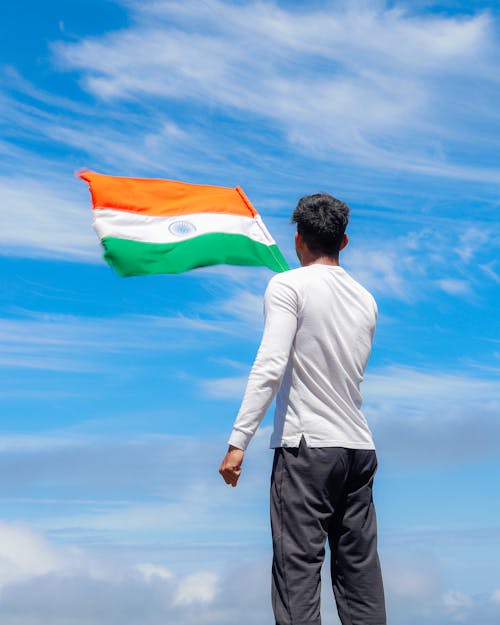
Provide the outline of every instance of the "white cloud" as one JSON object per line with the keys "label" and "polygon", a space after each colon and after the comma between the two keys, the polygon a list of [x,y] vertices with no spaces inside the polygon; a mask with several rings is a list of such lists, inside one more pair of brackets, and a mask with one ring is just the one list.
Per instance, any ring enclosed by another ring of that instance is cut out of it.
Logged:
{"label": "white cloud", "polygon": [[[382,567],[387,605],[388,621],[404,625],[413,625],[418,622],[427,625],[440,625],[453,622],[471,625],[477,623],[493,625],[498,621],[498,613],[484,592],[472,593],[462,590],[451,589],[443,568],[444,561],[438,549],[431,551],[427,545],[423,548],[397,549],[382,553]],[[471,585],[469,580],[465,585]]]}
{"label": "white cloud", "polygon": [[[132,11],[131,27],[111,34],[56,46],[58,55],[92,81],[96,77],[114,93],[111,103],[92,108],[38,90],[11,71],[5,82],[12,93],[19,92],[32,104],[7,96],[1,103],[7,121],[11,167],[18,174],[0,179],[0,191],[7,200],[0,230],[4,253],[102,263],[99,244],[90,227],[91,216],[88,195],[82,183],[73,179],[73,167],[48,162],[13,145],[23,138],[62,145],[71,151],[73,163],[91,162],[111,173],[194,177],[208,170],[214,183],[229,184],[258,177],[253,187],[282,195],[282,185],[254,173],[258,168],[267,172],[283,167],[282,159],[257,145],[260,132],[242,136],[214,135],[195,115],[176,120],[175,106],[166,113],[157,105],[133,112],[119,98],[151,103],[146,94],[151,92],[154,104],[160,96],[205,104],[245,119],[254,114],[286,133],[290,140],[329,163],[321,178],[331,183],[331,165],[348,153],[366,166],[398,168],[455,176],[498,179],[498,172],[449,163],[435,145],[446,144],[448,131],[456,138],[468,136],[465,128],[451,126],[450,103],[434,102],[447,93],[447,80],[477,80],[477,68],[488,64],[497,52],[491,15],[454,17],[410,14],[402,8],[389,9],[382,3],[353,3],[325,8],[284,9],[272,3],[231,3],[212,0],[206,3],[143,2],[127,4]],[[403,240],[385,241],[396,248],[368,245],[345,254],[356,275],[379,293],[405,300],[414,300],[419,266],[432,258],[417,256]],[[445,248],[469,265],[489,235],[478,226],[470,226]],[[459,276],[463,286],[453,285],[442,261],[440,275],[432,276],[434,286],[454,295],[467,295],[474,291],[473,277]],[[198,275],[225,276],[240,282],[246,273],[240,268],[222,267],[205,269]],[[495,271],[490,258],[482,258],[480,268],[494,279]],[[285,240],[285,227],[280,219],[272,227]],[[298,172],[291,175],[294,187],[305,183]],[[432,237],[439,250],[447,234]],[[446,120],[434,118],[443,110],[449,111]],[[356,190],[366,181],[356,173]],[[363,202],[372,191],[370,183],[362,194]],[[258,152],[259,168],[249,167],[255,161]],[[471,137],[471,142],[480,146],[479,137]],[[436,78],[447,72],[444,83]],[[292,245],[286,251],[293,258]],[[455,146],[448,152],[460,153]]]}
{"label": "white cloud", "polygon": [[[269,548],[264,557],[234,558],[234,553],[226,554],[218,570],[204,567],[202,551],[189,564],[183,563],[184,572],[174,572],[162,558],[162,552],[155,545],[156,557],[151,560],[140,560],[142,555],[137,545],[122,545],[119,553],[96,547],[84,549],[58,545],[28,526],[0,522],[0,582],[1,586],[0,619],[7,625],[63,625],[70,622],[76,625],[133,625],[139,622],[154,625],[173,623],[181,625],[229,625],[237,620],[243,625],[261,625],[272,620],[271,604],[269,595],[271,554]],[[405,625],[440,625],[451,620],[469,625],[496,625],[498,617],[496,591],[492,594],[470,595],[461,590],[453,590],[446,582],[439,554],[400,548],[381,555],[389,617],[392,621]],[[322,593],[322,613],[329,621],[337,623],[327,567],[325,562]]]}
{"label": "white cloud", "polygon": [[382,250],[372,249],[362,243],[354,249],[346,252],[345,264],[350,273],[367,288],[375,293],[406,300],[411,299],[414,290],[410,276],[414,274],[420,275],[422,267],[419,267],[409,250],[400,245],[394,246],[399,249]]}
{"label": "white cloud", "polygon": [[495,270],[494,268],[496,264],[495,260],[493,262],[486,264],[479,265],[479,268],[490,278],[497,284],[500,284],[500,273]]}
{"label": "white cloud", "polygon": [[87,262],[98,262],[100,258],[99,243],[91,227],[92,218],[90,208],[84,204],[78,205],[77,198],[71,196],[62,190],[55,190],[48,185],[34,179],[25,177],[9,178],[0,178],[0,194],[2,198],[2,209],[0,217],[0,238],[2,242],[2,254],[15,253],[27,256],[48,257]]}
{"label": "white cloud", "polygon": [[500,452],[500,426],[496,417],[500,404],[500,391],[496,379],[475,377],[471,375],[438,371],[423,371],[408,367],[395,367],[370,372],[363,383],[362,390],[365,399],[364,410],[373,429],[378,447],[385,460],[409,465],[423,463],[427,465],[462,463],[476,459],[497,456]]}
{"label": "white cloud", "polygon": [[253,328],[262,326],[263,306],[263,295],[254,293],[240,289],[235,291],[228,300],[223,301],[219,305],[224,313],[237,318],[246,323]]}
{"label": "white cloud", "polygon": [[[474,234],[475,227],[468,222],[454,219],[437,219],[434,224],[431,217],[427,226],[411,230],[406,235],[389,238],[379,226],[369,222],[368,226],[372,231],[370,237],[360,231],[356,233],[357,237],[341,256],[341,260],[349,272],[377,296],[391,297],[411,304],[443,293],[468,299],[478,294],[484,287],[484,281],[477,270],[478,266],[491,277],[498,247],[497,235],[489,223],[482,225],[480,237]],[[457,240],[462,242],[456,246]]]}
{"label": "white cloud", "polygon": [[[472,137],[462,114],[455,114],[456,89],[469,83],[490,85],[490,68],[495,67],[497,54],[492,18],[485,13],[473,16],[413,15],[401,7],[391,8],[380,2],[354,2],[320,8],[283,8],[271,2],[232,3],[216,0],[200,3],[191,0],[181,4],[169,1],[130,3],[134,20],[130,28],[74,43],[59,43],[53,47],[61,65],[82,71],[85,88],[105,100],[155,98],[207,103],[242,114],[259,116],[285,131],[290,141],[308,152],[325,156],[337,152],[369,165],[468,179],[499,181],[497,170],[454,163],[447,155],[456,142],[473,146],[481,137]],[[467,113],[476,118],[483,101],[469,97]]]}
{"label": "white cloud", "polygon": [[490,599],[492,602],[500,604],[500,589],[496,589],[492,594]]}
{"label": "white cloud", "polygon": [[[2,594],[0,605],[0,618],[4,624],[25,623],[31,624],[48,622],[60,624],[70,621],[76,624],[92,622],[97,625],[135,623],[139,614],[140,621],[158,625],[165,622],[191,623],[191,606],[203,605],[206,610],[216,600],[220,576],[213,571],[203,570],[181,576],[173,574],[165,565],[155,562],[133,563],[134,549],[129,549],[128,560],[122,561],[107,554],[87,551],[69,546],[59,546],[49,541],[45,536],[26,525],[0,522],[0,587]],[[198,622],[204,623],[213,620],[202,618]]]}
{"label": "white cloud", "polygon": [[[174,130],[175,124],[167,121],[161,116],[145,116],[135,115],[113,108],[85,106],[67,98],[44,91],[25,80],[14,71],[5,71],[0,68],[1,76],[6,89],[0,100],[0,109],[4,123],[5,142],[0,145],[4,153],[5,169],[12,169],[14,179],[25,175],[28,189],[37,184],[50,192],[61,194],[61,187],[67,190],[73,182],[73,189],[80,188],[81,198],[86,197],[86,204],[80,198],[80,206],[89,207],[88,194],[84,192],[84,183],[73,178],[74,171],[90,162],[99,163],[106,169],[128,171],[127,166],[131,164],[136,169],[161,169],[157,156],[158,147],[165,149],[187,144],[187,139]],[[52,152],[46,148],[56,145],[70,149],[64,162],[48,155]],[[27,138],[32,145],[31,149],[22,147]]]}
{"label": "white cloud", "polygon": [[[363,409],[375,434],[377,445],[386,459],[416,463],[441,462],[453,464],[500,453],[500,426],[495,416],[500,406],[500,391],[496,379],[475,377],[469,374],[438,371],[430,372],[409,367],[393,366],[387,368],[369,371],[362,385],[362,391],[365,401]],[[203,396],[217,399],[238,400],[242,397],[248,377],[238,376],[202,380],[199,384]]]}
{"label": "white cloud", "polygon": [[420,602],[434,600],[440,596],[443,584],[435,555],[419,551],[413,553],[406,550],[401,552],[389,551],[382,559],[382,567],[384,578],[384,584],[391,603],[397,603]]}
{"label": "white cloud", "polygon": [[0,587],[13,583],[22,581],[52,572],[63,570],[65,563],[65,558],[61,550],[54,548],[41,536],[25,525],[17,524],[10,524],[0,521]]}
{"label": "white cloud", "polygon": [[459,623],[465,623],[473,610],[475,602],[471,596],[463,592],[451,590],[445,593],[442,599],[445,610],[450,614],[453,620]]}
{"label": "white cloud", "polygon": [[462,592],[456,591],[449,591],[443,595],[443,601],[444,605],[452,611],[459,610],[466,608],[471,608],[473,605],[473,599],[468,595]]}
{"label": "white cloud", "polygon": [[88,444],[90,440],[80,436],[58,436],[47,434],[30,434],[19,435],[4,433],[0,440],[0,453],[14,453],[18,452],[25,453],[42,452],[58,450],[75,447]]}
{"label": "white cloud", "polygon": [[188,576],[181,580],[176,590],[174,598],[174,604],[179,605],[189,605],[195,603],[211,603],[214,599],[217,592],[218,576],[212,572],[199,572]]}
{"label": "white cloud", "polygon": [[[0,108],[5,140],[0,141],[0,150],[5,180],[10,180],[6,172],[11,172],[12,179],[25,182],[15,186],[12,199],[22,208],[23,195],[16,192],[24,188],[42,191],[37,203],[46,196],[77,199],[77,204],[85,215],[90,218],[90,207],[88,193],[83,183],[74,179],[74,171],[88,166],[107,174],[186,179],[194,182],[218,184],[231,186],[254,177],[247,164],[255,164],[255,146],[246,145],[249,137],[252,144],[259,143],[259,137],[249,126],[242,129],[236,134],[230,131],[222,132],[220,127],[215,131],[197,116],[177,120],[175,113],[163,107],[138,108],[135,112],[114,102],[109,105],[89,106],[43,90],[25,80],[14,70],[0,68],[0,75],[5,91],[0,97]],[[279,159],[258,149],[260,165],[268,170],[275,169]],[[51,155],[53,146],[66,150],[63,161]],[[87,227],[87,234],[94,236]]]}
{"label": "white cloud", "polygon": [[154,578],[158,578],[164,580],[169,580],[173,579],[174,575],[171,571],[164,566],[158,564],[146,563],[138,564],[135,568],[138,572],[141,575],[148,581]]}
{"label": "white cloud", "polygon": [[[218,473],[218,467],[227,447],[226,440],[231,425],[228,421],[226,434],[216,437],[182,437],[138,434],[119,438],[83,434],[80,428],[41,437],[38,444],[34,435],[14,435],[0,454],[0,485],[12,510],[22,511],[26,518],[35,520],[39,528],[86,543],[89,536],[105,543],[117,544],[134,541],[155,540],[184,544],[206,542],[228,547],[244,535],[250,540],[260,539],[267,526],[265,493],[272,455],[268,448],[269,433],[263,430],[257,437],[248,453],[248,462],[237,493],[226,486]],[[221,519],[221,509],[226,511]],[[48,488],[53,497],[47,496]]]}
{"label": "white cloud", "polygon": [[440,288],[445,292],[451,295],[465,295],[471,292],[470,289],[470,283],[464,280],[460,280],[449,278],[446,279],[438,280],[437,283]]}
{"label": "white cloud", "polygon": [[477,227],[478,226],[469,226],[461,233],[458,240],[459,242],[454,251],[460,258],[463,262],[467,263],[471,261],[480,251],[482,247],[489,244],[491,240],[492,234],[490,230]]}
{"label": "white cloud", "polygon": [[241,399],[245,389],[247,381],[247,376],[238,376],[234,377],[228,377],[204,380],[200,382],[200,388],[202,395],[212,399],[233,400]]}
{"label": "white cloud", "polygon": [[[56,371],[80,371],[95,372],[106,370],[105,357],[129,351],[192,349],[203,349],[222,335],[233,336],[241,333],[238,320],[233,322],[221,319],[203,319],[181,315],[175,316],[133,315],[118,317],[76,317],[69,315],[38,313],[28,313],[21,318],[0,318],[0,367],[9,368],[42,369]],[[170,341],[162,340],[166,330],[172,330]],[[205,338],[202,345],[197,338],[201,333]]]}
{"label": "white cloud", "polygon": [[462,374],[449,373],[438,371],[433,372],[423,371],[409,367],[402,367],[395,366],[377,371],[370,372],[363,383],[363,393],[370,398],[370,402],[383,404],[387,401],[393,401],[397,403],[396,410],[403,407],[413,414],[420,414],[432,406],[438,411],[448,406],[446,413],[451,420],[455,418],[454,410],[457,406],[469,408],[473,405],[483,405],[489,401],[492,405],[500,401],[500,391],[494,379],[484,379]]}

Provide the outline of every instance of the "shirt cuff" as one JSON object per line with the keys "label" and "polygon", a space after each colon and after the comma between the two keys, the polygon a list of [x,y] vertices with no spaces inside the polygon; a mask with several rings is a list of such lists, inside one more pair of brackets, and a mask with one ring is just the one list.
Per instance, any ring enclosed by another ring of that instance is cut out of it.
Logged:
{"label": "shirt cuff", "polygon": [[245,451],[252,437],[252,434],[245,433],[239,430],[233,430],[228,441],[228,444],[238,448]]}

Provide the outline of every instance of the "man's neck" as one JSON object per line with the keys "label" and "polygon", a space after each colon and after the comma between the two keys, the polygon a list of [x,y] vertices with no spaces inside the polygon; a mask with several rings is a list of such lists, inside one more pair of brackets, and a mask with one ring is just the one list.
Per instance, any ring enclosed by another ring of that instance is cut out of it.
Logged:
{"label": "man's neck", "polygon": [[312,254],[305,253],[301,259],[301,266],[308,266],[314,264],[320,264],[334,266],[340,266],[338,257],[335,257],[324,255],[317,256]]}

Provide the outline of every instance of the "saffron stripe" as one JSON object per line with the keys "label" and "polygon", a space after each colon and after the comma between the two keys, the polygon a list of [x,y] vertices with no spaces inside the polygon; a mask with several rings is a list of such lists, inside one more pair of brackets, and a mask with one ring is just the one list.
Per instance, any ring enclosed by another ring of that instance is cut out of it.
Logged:
{"label": "saffron stripe", "polygon": [[104,175],[89,171],[83,171],[77,175],[88,183],[92,198],[93,208],[109,208],[143,214],[170,216],[203,212],[232,214],[253,217],[257,212],[241,189],[215,186],[190,184],[176,181],[156,179],[128,178]]}

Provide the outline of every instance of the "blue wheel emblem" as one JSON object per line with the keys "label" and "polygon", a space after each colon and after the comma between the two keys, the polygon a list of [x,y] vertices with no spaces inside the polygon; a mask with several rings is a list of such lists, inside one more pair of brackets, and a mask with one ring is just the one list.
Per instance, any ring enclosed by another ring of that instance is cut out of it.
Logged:
{"label": "blue wheel emblem", "polygon": [[194,224],[188,221],[184,220],[179,220],[171,223],[169,227],[169,231],[174,235],[180,237],[184,237],[192,234],[196,232],[196,228]]}

